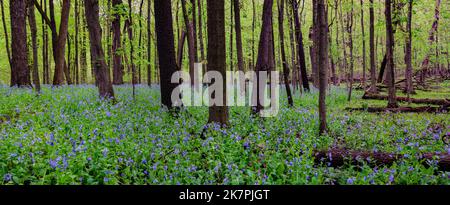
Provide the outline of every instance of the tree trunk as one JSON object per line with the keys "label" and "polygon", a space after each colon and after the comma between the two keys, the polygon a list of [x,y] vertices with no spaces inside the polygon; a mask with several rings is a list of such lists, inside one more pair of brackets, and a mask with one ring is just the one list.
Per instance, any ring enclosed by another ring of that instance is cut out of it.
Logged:
{"label": "tree trunk", "polygon": [[41,88],[40,83],[38,65],[38,55],[37,34],[37,29],[35,15],[33,0],[28,0],[27,4],[28,8],[28,18],[30,29],[32,40],[32,57],[33,55],[32,75],[33,83],[35,87],[37,93],[40,93]]}
{"label": "tree trunk", "polygon": [[59,36],[56,30],[56,21],[54,15],[54,5],[52,0],[50,2],[50,9],[52,25],[51,27],[52,31],[52,37],[53,49],[55,64],[55,70],[53,82],[53,85],[58,86],[63,84],[64,80],[64,75],[65,73],[67,84],[71,84],[70,76],[69,75],[67,65],[65,61],[65,50],[66,42],[68,34],[68,26],[70,11],[70,0],[63,0],[62,8],[61,13],[61,19],[59,31]]}
{"label": "tree trunk", "polygon": [[12,65],[11,51],[9,42],[7,26],[6,25],[5,15],[4,8],[3,0],[0,0],[2,17],[2,23],[4,32],[5,40],[5,45],[8,61],[11,71],[11,80],[10,84],[11,86],[15,84],[16,80],[15,79],[16,75],[15,74],[15,70],[12,69],[13,66]]}
{"label": "tree trunk", "polygon": [[406,39],[405,42],[406,46],[405,53],[405,61],[406,67],[405,78],[406,80],[405,91],[407,94],[409,99],[410,94],[414,92],[412,82],[412,74],[413,70],[412,65],[412,59],[411,55],[412,49],[412,14],[413,0],[409,0],[408,12],[407,29],[408,34]]}
{"label": "tree trunk", "polygon": [[234,69],[234,64],[233,60],[234,58],[233,50],[234,52],[233,46],[233,42],[234,40],[233,35],[233,31],[234,27],[233,26],[234,22],[234,17],[233,6],[234,8],[233,2],[231,2],[230,7],[230,21],[229,44],[230,64],[229,62],[230,69],[228,70],[233,71]]}
{"label": "tree trunk", "polygon": [[386,49],[388,76],[387,74],[388,86],[388,108],[397,108],[398,106],[396,98],[395,78],[394,57],[394,35],[392,26],[391,7],[391,0],[386,0],[385,5],[386,30]]}
{"label": "tree trunk", "polygon": [[112,1],[112,5],[114,12],[114,18],[112,22],[113,40],[112,50],[113,52],[113,84],[115,85],[119,85],[123,84],[123,71],[121,52],[119,52],[121,49],[121,32],[120,28],[121,16],[118,12],[119,8],[123,5],[121,0],[114,0]]}
{"label": "tree trunk", "polygon": [[[274,54],[272,34],[273,30],[272,14],[273,0],[264,0],[262,20],[262,26],[261,30],[259,46],[258,51],[258,56],[256,66],[256,70],[255,68],[257,78],[256,83],[256,97],[257,101],[256,106],[252,108],[254,114],[258,114],[261,110],[265,109],[261,103],[262,96],[260,96],[261,92],[259,91],[265,90],[265,86],[267,86],[267,82],[260,83],[260,72],[269,72],[273,69],[274,65],[273,58]],[[261,84],[264,87],[260,87]]]}
{"label": "tree trunk", "polygon": [[181,33],[180,37],[178,41],[177,58],[177,65],[180,70],[182,68],[183,56],[184,46],[186,39],[186,31],[184,28],[181,32]]}
{"label": "tree trunk", "polygon": [[85,0],[85,12],[86,20],[88,28],[90,41],[90,49],[93,63],[94,67],[95,76],[97,80],[99,89],[99,94],[101,98],[108,99],[114,99],[114,93],[113,89],[108,72],[108,68],[105,59],[104,52],[102,46],[102,39],[101,29],[99,21],[99,9],[98,0]]}
{"label": "tree trunk", "polygon": [[[142,44],[142,23],[143,5],[144,1],[142,0],[141,0],[139,10],[139,16],[138,20],[139,28],[138,27],[139,31],[138,46],[138,59],[141,60],[142,60],[142,50],[141,52]],[[141,84],[142,80],[141,63],[138,63],[138,80],[138,84]]]}
{"label": "tree trunk", "polygon": [[[417,99],[405,97],[396,97],[396,100],[400,102],[409,102],[417,104],[424,104],[439,105],[443,105],[445,106],[450,105],[450,99]],[[362,98],[363,99],[367,99],[384,100],[388,100],[389,97],[384,95],[377,94],[365,93]]]}
{"label": "tree trunk", "polygon": [[280,40],[280,46],[283,69],[284,83],[286,91],[289,106],[293,107],[293,99],[290,86],[289,79],[289,75],[290,73],[286,58],[285,48],[284,33],[284,12],[285,0],[282,0],[278,1],[278,24]]}
{"label": "tree trunk", "polygon": [[26,20],[26,13],[27,5],[26,0],[15,0],[10,2],[11,29],[12,38],[11,43],[11,49],[12,57],[11,55],[12,68],[12,75],[14,75],[13,80],[11,83],[12,86],[25,87],[31,87],[30,74],[27,57],[27,43]]}
{"label": "tree trunk", "polygon": [[[194,78],[194,71],[195,59],[194,40],[193,26],[192,22],[190,22],[186,7],[186,0],[181,0],[182,5],[182,9],[184,22],[187,32],[188,46],[189,66],[189,71],[191,79],[195,79]],[[193,84],[196,83],[192,80],[191,83]]]}
{"label": "tree trunk", "polygon": [[374,19],[374,15],[373,0],[370,0],[370,7],[369,11],[370,19],[370,45],[370,67],[371,83],[369,91],[372,93],[377,93],[377,89],[376,85],[377,81],[376,76],[376,63],[375,54],[376,56],[375,49],[375,32]]}
{"label": "tree trunk", "polygon": [[341,3],[339,7],[340,13],[341,26],[342,34],[342,44],[343,58],[343,62],[341,75],[343,75],[345,79],[347,85],[348,87],[348,82],[349,80],[347,74],[347,66],[348,68],[347,62],[348,58],[347,57],[347,45],[345,35],[345,30],[344,26],[345,20],[343,16],[342,5]]}
{"label": "tree trunk", "polygon": [[[335,167],[339,167],[343,166],[347,163],[350,162],[351,165],[359,166],[360,165],[368,165],[372,167],[378,167],[389,166],[396,162],[401,160],[405,156],[401,154],[378,152],[356,151],[337,149],[331,149],[326,151],[314,151],[313,153],[314,161],[317,163],[324,163],[330,166]],[[450,171],[450,155],[446,154],[425,153],[420,155],[423,157],[420,160],[424,166],[429,167],[428,161],[432,161],[437,159],[438,170],[443,171]]]}
{"label": "tree trunk", "polygon": [[366,86],[366,44],[365,35],[364,18],[364,5],[363,0],[360,0],[361,10],[361,22],[362,40],[362,49],[363,57],[362,55],[363,67],[362,85],[363,88],[367,87]]}
{"label": "tree trunk", "polygon": [[74,60],[75,68],[75,83],[78,84],[80,83],[79,78],[79,22],[79,2],[77,1],[75,1],[75,43],[74,41],[75,47],[75,62]]}
{"label": "tree trunk", "polygon": [[243,52],[242,43],[241,22],[240,5],[239,0],[233,0],[234,5],[235,17],[235,22],[236,42],[237,55],[238,65],[238,70],[243,72],[244,68]]}
{"label": "tree trunk", "polygon": [[298,59],[299,59],[298,63],[300,67],[300,71],[302,79],[303,89],[307,92],[311,91],[310,90],[306,68],[306,63],[304,49],[302,32],[301,31],[301,26],[298,14],[298,4],[296,0],[292,1],[292,5],[294,18],[295,32],[297,47],[297,51]]}
{"label": "tree trunk", "polygon": [[[45,22],[44,18],[40,18],[42,19],[42,40],[43,44],[42,48],[42,52],[43,72],[43,83],[46,84],[50,84],[50,73],[49,69],[50,65],[49,66],[48,52],[48,33],[47,26],[45,23]],[[46,14],[47,10],[47,5],[46,0],[41,0],[41,5],[45,6],[44,7],[44,11]]]}
{"label": "tree trunk", "polygon": [[87,70],[87,57],[86,44],[87,40],[86,35],[86,19],[84,15],[82,17],[82,36],[81,40],[82,42],[80,54],[80,59],[81,73],[81,77],[80,79],[82,84],[87,83],[88,83]]}
{"label": "tree trunk", "polygon": [[316,29],[315,29],[319,34],[316,39],[317,41],[318,54],[317,58],[318,62],[319,92],[319,119],[320,123],[319,128],[319,135],[323,135],[327,131],[326,112],[326,94],[328,79],[328,22],[327,17],[328,19],[327,13],[325,7],[325,0],[317,0],[317,20],[315,25]]}
{"label": "tree trunk", "polygon": [[312,7],[313,7],[312,11],[313,15],[312,20],[312,25],[310,29],[309,37],[312,42],[312,44],[310,47],[310,51],[311,71],[312,69],[311,76],[313,84],[314,87],[319,88],[318,71],[318,43],[318,37],[319,39],[318,32],[318,26],[314,26],[317,25],[317,18],[318,10],[317,12],[318,6],[318,1],[314,0],[312,2]]}
{"label": "tree trunk", "polygon": [[132,76],[132,85],[133,89],[132,94],[133,92],[133,97],[134,99],[136,94],[135,89],[135,85],[137,80],[136,77],[136,67],[134,63],[134,46],[133,29],[133,25],[132,12],[133,14],[132,7],[132,0],[128,0],[129,9],[127,10],[129,11],[128,16],[128,20],[127,18],[128,25],[126,26],[128,31],[128,37],[130,44],[130,57],[129,55],[131,68]]}
{"label": "tree trunk", "polygon": [[353,87],[354,75],[354,65],[353,46],[353,0],[351,2],[352,7],[351,10],[352,11],[347,13],[347,32],[349,36],[348,46],[350,51],[350,71],[347,80],[349,82],[348,99],[349,103],[351,100]]}
{"label": "tree trunk", "polygon": [[196,10],[196,0],[190,0],[192,8],[192,30],[193,44],[194,58],[194,62],[197,63],[198,61],[198,48],[197,33]]}
{"label": "tree trunk", "polygon": [[[208,54],[208,71],[215,71],[219,72],[222,76],[226,76],[226,57],[225,34],[225,17],[224,0],[207,0],[207,14],[208,20],[207,24],[208,36],[208,46],[207,50]],[[228,109],[226,99],[227,99],[226,92],[226,86],[223,86],[223,91],[218,91],[222,93],[222,105],[214,105],[209,107],[209,123],[217,123],[223,126],[228,126]],[[224,77],[223,85],[226,85],[226,80]]]}
{"label": "tree trunk", "polygon": [[147,7],[147,83],[150,88],[152,83],[151,66],[151,1],[149,1]]}
{"label": "tree trunk", "polygon": [[202,62],[206,59],[205,54],[204,44],[203,37],[203,17],[202,4],[202,0],[198,0],[197,4],[198,12],[198,41],[200,42],[200,46],[201,60]]}
{"label": "tree trunk", "polygon": [[172,22],[171,1],[165,0],[155,0],[154,3],[155,27],[157,40],[158,60],[159,58],[160,81],[161,97],[162,105],[167,107],[169,110],[173,110],[173,106],[172,104],[171,97],[173,90],[177,87],[177,83],[171,83],[172,74],[178,70],[176,65],[174,45],[174,38]]}

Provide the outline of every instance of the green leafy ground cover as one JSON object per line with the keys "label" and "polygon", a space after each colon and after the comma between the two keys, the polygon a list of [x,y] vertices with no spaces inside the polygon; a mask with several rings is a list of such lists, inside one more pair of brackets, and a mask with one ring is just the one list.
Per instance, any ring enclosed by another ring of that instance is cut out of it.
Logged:
{"label": "green leafy ground cover", "polygon": [[[371,114],[363,112],[344,112],[345,107],[386,106],[386,101],[361,100],[362,92],[356,91],[351,103],[347,103],[347,91],[342,88],[332,88],[327,100],[329,132],[327,136],[318,137],[317,92],[301,95],[297,92],[295,96],[295,108],[288,108],[283,91],[280,111],[277,117],[264,119],[252,118],[248,107],[231,107],[230,112],[230,127],[224,130],[212,124],[206,127],[205,140],[199,136],[206,124],[208,113],[207,107],[190,107],[183,111],[179,118],[174,118],[159,107],[159,92],[157,88],[150,89],[145,86],[138,86],[136,100],[131,97],[131,86],[115,87],[118,103],[112,104],[99,101],[95,86],[75,86],[59,88],[44,87],[42,94],[38,97],[30,90],[0,87],[0,178],[0,184],[450,184],[450,173],[437,171],[434,161],[429,161],[430,167],[423,166],[418,154],[426,152],[450,152],[450,147],[442,143],[441,136],[450,131],[450,118],[448,114],[411,113],[389,114]],[[389,167],[347,166],[332,169],[325,164],[314,165],[312,150],[336,147],[355,150],[384,151],[403,154],[405,158]],[[446,81],[442,90],[425,93],[420,90],[417,96],[450,98]]]}

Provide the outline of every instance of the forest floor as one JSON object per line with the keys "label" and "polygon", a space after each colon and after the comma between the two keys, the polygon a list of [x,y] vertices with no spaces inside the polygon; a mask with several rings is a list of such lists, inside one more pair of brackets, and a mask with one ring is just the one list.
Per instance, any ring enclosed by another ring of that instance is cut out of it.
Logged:
{"label": "forest floor", "polygon": [[[263,119],[251,118],[249,107],[231,107],[230,112],[230,126],[226,130],[213,125],[206,127],[206,140],[199,137],[207,121],[208,111],[207,107],[190,107],[183,111],[179,118],[174,118],[160,107],[158,89],[138,85],[136,100],[132,99],[130,86],[115,87],[118,103],[112,104],[103,102],[98,99],[97,89],[93,86],[73,86],[58,88],[44,87],[41,95],[37,97],[33,91],[0,87],[0,178],[0,184],[445,184],[450,185],[450,172],[437,171],[436,161],[431,160],[426,167],[418,154],[433,152],[450,153],[450,147],[442,141],[442,136],[450,132],[450,115],[446,113],[437,114],[425,113],[389,113],[375,114],[364,112],[345,112],[346,107],[386,106],[387,102],[379,100],[362,100],[363,91],[355,91],[351,102],[347,102],[347,92],[345,88],[333,88],[327,98],[329,135],[318,137],[317,91],[301,95],[296,91],[294,108],[288,108],[284,92],[280,92],[281,110],[276,117]],[[342,148],[352,150],[393,152],[403,155],[402,159],[389,166],[371,167],[365,164],[355,166],[348,164],[338,168],[328,167],[326,163],[317,164],[312,154],[314,150],[325,150],[330,148]],[[419,91],[413,98],[450,98],[450,82],[446,81],[432,91]]]}

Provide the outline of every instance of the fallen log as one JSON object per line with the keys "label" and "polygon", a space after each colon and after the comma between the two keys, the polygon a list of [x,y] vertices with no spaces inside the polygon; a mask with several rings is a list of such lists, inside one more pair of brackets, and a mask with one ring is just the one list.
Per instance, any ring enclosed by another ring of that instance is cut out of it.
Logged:
{"label": "fallen log", "polygon": [[[418,99],[412,98],[408,99],[407,97],[396,97],[397,101],[402,102],[407,102],[411,101],[411,103],[420,104],[443,105],[441,106],[450,105],[450,99],[427,99],[429,98],[423,99]],[[365,93],[362,98],[363,99],[385,100],[388,100],[388,96],[384,95],[368,93]]]}
{"label": "fallen log", "polygon": [[[405,158],[405,155],[391,153],[379,152],[357,151],[348,150],[342,149],[329,149],[331,150],[319,151],[314,151],[313,154],[315,164],[323,163],[331,167],[335,167],[336,168],[341,167],[346,164],[346,162],[356,166],[364,163],[372,167],[389,166],[396,162],[401,160]],[[438,170],[443,171],[450,171],[450,155],[441,153],[425,153],[415,157],[421,162],[424,166],[429,167],[432,160],[436,160]],[[413,157],[415,156],[407,156],[409,157]]]}
{"label": "fallen log", "polygon": [[437,107],[425,106],[427,107],[401,107],[395,108],[377,107],[357,108],[346,108],[345,110],[350,112],[355,111],[365,111],[371,113],[383,113],[385,112],[398,113],[443,113],[448,112],[449,106]]}

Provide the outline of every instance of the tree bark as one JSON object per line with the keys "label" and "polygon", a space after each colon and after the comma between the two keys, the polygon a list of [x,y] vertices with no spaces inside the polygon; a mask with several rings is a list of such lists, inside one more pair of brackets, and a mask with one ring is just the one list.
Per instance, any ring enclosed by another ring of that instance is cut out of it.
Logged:
{"label": "tree bark", "polygon": [[394,59],[394,35],[392,26],[391,7],[391,0],[386,0],[385,4],[385,8],[386,30],[386,46],[387,66],[388,72],[389,72],[387,76],[388,84],[388,103],[387,107],[390,108],[397,108],[398,104],[396,98],[395,76]]}
{"label": "tree bark", "polygon": [[[222,76],[226,76],[226,56],[225,33],[225,17],[224,0],[207,0],[207,4],[208,30],[208,50],[207,48],[208,56],[208,71],[218,71]],[[214,105],[209,107],[209,123],[217,123],[223,126],[228,126],[228,109],[226,99],[227,99],[226,92],[226,86],[223,86],[222,100],[223,104],[222,106]],[[226,85],[226,79],[224,78],[223,84]]]}
{"label": "tree bark", "polygon": [[172,74],[178,70],[176,65],[174,45],[174,36],[173,31],[172,20],[171,1],[165,0],[155,0],[154,3],[155,26],[157,41],[157,49],[159,64],[161,97],[162,105],[167,107],[169,110],[173,110],[173,106],[171,100],[171,95],[173,91],[177,86],[177,84],[171,83]]}
{"label": "tree bark", "polygon": [[325,7],[325,0],[314,0],[318,2],[317,3],[317,13],[316,30],[319,34],[316,39],[317,41],[318,54],[317,58],[319,62],[318,66],[319,88],[319,119],[320,123],[319,128],[319,135],[325,134],[327,130],[326,109],[326,94],[328,79],[328,59],[329,61],[328,54],[328,19],[327,21],[328,16]]}
{"label": "tree bark", "polygon": [[370,67],[371,83],[369,91],[372,93],[377,93],[377,89],[376,85],[377,81],[376,76],[376,63],[375,54],[376,56],[375,49],[375,32],[374,19],[374,15],[373,0],[370,0],[370,7],[369,11],[370,19],[370,38],[369,42],[370,46]]}
{"label": "tree bark", "polygon": [[[333,167],[340,167],[344,165],[348,162],[352,165],[362,165],[363,163],[367,164],[372,167],[390,166],[395,162],[402,160],[404,157],[404,155],[392,153],[378,152],[356,151],[347,150],[341,149],[331,149],[324,151],[314,151],[313,153],[314,161],[317,163],[323,163]],[[440,171],[450,171],[450,155],[446,154],[425,153],[421,155],[420,159],[425,167],[429,167],[428,161],[437,159],[437,166]]]}
{"label": "tree bark", "polygon": [[99,20],[99,9],[98,0],[85,0],[85,13],[87,25],[89,33],[90,43],[90,48],[94,69],[96,80],[98,82],[99,92],[100,97],[106,99],[114,99],[114,93],[113,89],[108,72],[108,68],[105,59],[104,52],[102,46],[102,37],[100,25]]}
{"label": "tree bark", "polygon": [[[235,17],[235,22],[236,42],[237,55],[238,65],[238,70],[243,72],[244,68],[243,52],[241,26],[241,22],[240,5],[239,0],[233,0],[234,5]],[[283,12],[283,11],[284,10],[280,11]]]}
{"label": "tree bark", "polygon": [[203,37],[203,17],[202,4],[202,0],[198,0],[197,4],[198,12],[198,41],[200,42],[200,46],[201,60],[202,62],[206,59],[205,54],[204,44]]}
{"label": "tree bark", "polygon": [[150,88],[152,84],[151,61],[151,1],[149,1],[147,7],[147,83]]}
{"label": "tree bark", "polygon": [[[188,47],[189,65],[189,71],[191,79],[193,79],[194,79],[194,75],[195,57],[195,52],[194,48],[195,46],[194,41],[194,37],[193,26],[192,22],[190,22],[186,7],[186,0],[181,0],[182,5],[182,9],[184,22],[187,32]],[[192,82],[192,84],[196,83],[192,80],[191,84]]]}
{"label": "tree bark", "polygon": [[284,12],[285,0],[279,0],[278,3],[278,24],[280,40],[280,46],[283,69],[284,83],[286,91],[289,106],[293,107],[293,99],[290,86],[289,78],[290,70],[289,72],[289,67],[287,63],[285,50],[284,29]]}
{"label": "tree bark", "polygon": [[26,0],[15,0],[10,2],[11,29],[12,38],[11,41],[11,49],[12,57],[11,55],[12,68],[12,75],[14,75],[13,80],[11,83],[12,86],[25,87],[31,87],[30,74],[28,65],[27,52],[27,43],[26,20],[26,13],[27,5]]}
{"label": "tree bark", "polygon": [[350,55],[350,71],[348,76],[347,79],[349,83],[348,98],[349,103],[351,100],[353,87],[354,75],[354,64],[353,45],[353,0],[351,0],[351,4],[352,6],[351,11],[347,13],[347,32],[349,36],[348,47],[349,47]]}
{"label": "tree bark", "polygon": [[130,57],[129,55],[131,68],[132,76],[132,85],[133,89],[132,94],[133,92],[133,98],[135,98],[136,93],[135,88],[136,80],[137,82],[136,75],[136,66],[134,63],[134,46],[133,27],[133,23],[132,12],[133,14],[132,7],[132,0],[128,0],[129,9],[127,10],[129,11],[128,16],[128,20],[127,18],[128,25],[126,26],[128,31],[128,37],[130,44]]}
{"label": "tree bark", "polygon": [[125,72],[121,69],[123,68],[122,63],[121,51],[121,32],[120,28],[121,20],[121,14],[119,13],[119,9],[123,4],[122,5],[122,0],[113,0],[112,3],[112,7],[114,11],[114,18],[112,22],[113,40],[112,50],[113,52],[113,84],[115,85],[119,85],[123,84],[123,72]]}
{"label": "tree bark", "polygon": [[37,34],[37,29],[35,15],[33,0],[29,0],[27,1],[28,11],[28,18],[30,29],[32,40],[32,54],[33,58],[32,73],[32,80],[35,87],[37,93],[40,93],[41,89],[39,76],[38,61],[38,55]]}
{"label": "tree bark", "polygon": [[[400,102],[409,102],[417,104],[422,104],[441,105],[449,105],[450,103],[450,99],[419,99],[404,97],[396,97],[396,100]],[[365,93],[362,98],[363,99],[385,100],[388,100],[388,96],[378,94],[366,93]]]}
{"label": "tree bark", "polygon": [[362,85],[364,89],[366,86],[366,45],[365,34],[364,17],[364,5],[363,0],[360,0],[361,10],[361,23],[362,41],[362,51],[363,55],[362,58],[363,63],[363,68]]}
{"label": "tree bark", "polygon": [[51,22],[52,37],[53,49],[55,64],[55,70],[54,74],[53,85],[58,86],[63,84],[64,80],[64,73],[68,84],[71,84],[71,81],[66,62],[65,61],[65,50],[66,42],[68,34],[68,24],[70,12],[70,0],[63,0],[62,8],[61,13],[61,19],[59,31],[59,34],[57,33],[56,28],[56,21],[54,15],[54,7],[53,0],[50,0],[50,10]]}
{"label": "tree bark", "polygon": [[[141,60],[142,60],[142,50],[141,52],[142,44],[142,23],[143,5],[144,1],[142,0],[141,0],[139,9],[139,13],[138,24],[139,28],[138,47],[138,59]],[[138,70],[137,68],[138,75],[138,79],[137,83],[140,84],[141,84],[142,80],[141,63],[138,63]]]}
{"label": "tree bark", "polygon": [[307,92],[311,91],[310,90],[306,68],[305,51],[304,53],[303,36],[301,30],[301,26],[298,14],[298,4],[296,0],[292,0],[292,6],[294,18],[295,32],[297,47],[297,53],[299,61],[300,71],[302,79],[303,89]]}
{"label": "tree bark", "polygon": [[15,79],[16,75],[15,74],[15,70],[12,69],[12,61],[11,52],[8,35],[8,32],[6,24],[4,8],[3,0],[0,0],[2,17],[2,23],[4,32],[5,40],[5,45],[8,61],[10,68],[11,72],[10,85],[14,85],[16,80]]}
{"label": "tree bark", "polygon": [[412,65],[412,56],[411,58],[412,50],[412,16],[413,0],[409,0],[408,13],[407,28],[407,32],[408,32],[406,40],[405,59],[406,68],[405,77],[406,80],[405,91],[408,95],[408,98],[414,91],[412,83],[412,74],[413,70]]}
{"label": "tree bark", "polygon": [[[262,25],[258,50],[258,56],[255,69],[257,78],[256,83],[256,97],[257,101],[256,106],[252,108],[254,114],[259,114],[264,107],[260,102],[262,98],[260,95],[260,91],[265,90],[265,86],[267,86],[267,82],[260,83],[260,72],[270,72],[274,68],[274,64],[273,59],[274,54],[272,34],[273,30],[273,25],[272,18],[273,14],[272,10],[273,4],[273,0],[264,0],[262,19]],[[260,87],[261,84],[264,87]]]}

